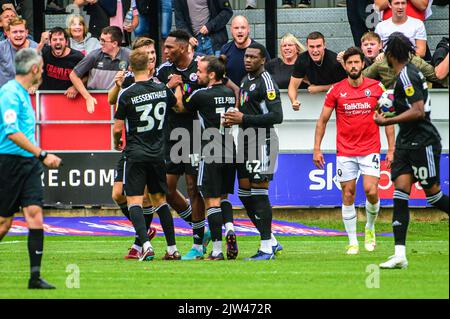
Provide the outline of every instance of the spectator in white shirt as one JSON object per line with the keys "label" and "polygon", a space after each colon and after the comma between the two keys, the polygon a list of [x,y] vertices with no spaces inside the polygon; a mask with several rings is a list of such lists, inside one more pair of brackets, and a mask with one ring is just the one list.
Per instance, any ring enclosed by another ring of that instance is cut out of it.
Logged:
{"label": "spectator in white shirt", "polygon": [[383,42],[383,45],[386,45],[387,40],[390,35],[395,32],[402,32],[411,42],[415,46],[417,55],[423,58],[426,54],[427,36],[424,24],[421,20],[407,16],[406,12],[407,4],[407,0],[389,0],[389,6],[392,11],[392,17],[378,24],[375,30],[375,33],[379,34]]}

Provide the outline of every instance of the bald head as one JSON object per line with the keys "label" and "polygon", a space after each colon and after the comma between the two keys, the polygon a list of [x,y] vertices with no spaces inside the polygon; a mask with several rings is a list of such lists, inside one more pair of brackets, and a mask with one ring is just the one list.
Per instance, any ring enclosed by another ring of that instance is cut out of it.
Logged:
{"label": "bald head", "polygon": [[249,23],[246,17],[239,15],[234,17],[231,23],[231,33],[237,47],[240,48],[247,48],[251,41],[249,37],[250,29]]}

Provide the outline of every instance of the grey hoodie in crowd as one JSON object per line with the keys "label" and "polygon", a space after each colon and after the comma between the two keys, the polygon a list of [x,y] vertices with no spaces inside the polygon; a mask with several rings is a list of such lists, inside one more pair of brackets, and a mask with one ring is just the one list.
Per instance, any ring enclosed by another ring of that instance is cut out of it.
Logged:
{"label": "grey hoodie in crowd", "polygon": [[101,46],[98,39],[93,37],[92,37],[90,33],[87,33],[86,37],[81,41],[79,42],[76,41],[72,38],[70,38],[70,47],[83,53],[85,56],[94,50],[101,48]]}

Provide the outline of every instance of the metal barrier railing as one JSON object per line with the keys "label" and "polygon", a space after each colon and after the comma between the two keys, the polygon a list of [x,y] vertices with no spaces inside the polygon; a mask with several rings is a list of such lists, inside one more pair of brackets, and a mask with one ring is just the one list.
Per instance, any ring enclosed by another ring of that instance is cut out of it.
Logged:
{"label": "metal barrier railing", "polygon": [[[107,101],[107,91],[103,90],[89,92],[98,100],[95,112],[91,114],[87,112],[84,99],[80,95],[73,99],[69,99],[62,94],[61,91],[37,91],[35,97],[35,106],[37,127],[36,130],[36,138],[38,145],[50,151],[67,152],[104,151],[113,151],[112,127],[114,122],[114,107],[110,106]],[[89,136],[94,133],[96,136]]]}

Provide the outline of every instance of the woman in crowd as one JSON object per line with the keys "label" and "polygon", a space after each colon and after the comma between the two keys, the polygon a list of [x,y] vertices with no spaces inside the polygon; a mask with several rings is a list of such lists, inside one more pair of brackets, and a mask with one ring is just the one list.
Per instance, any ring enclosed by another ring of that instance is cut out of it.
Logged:
{"label": "woman in crowd", "polygon": [[[306,50],[305,48],[294,35],[288,33],[282,37],[280,44],[280,52],[281,57],[273,59],[266,64],[266,70],[270,73],[280,89],[287,89],[289,85],[290,80],[297,58],[300,54]],[[303,83],[300,89],[307,89],[307,84]]]}
{"label": "woman in crowd", "polygon": [[80,51],[85,55],[96,49],[102,48],[98,39],[92,37],[88,31],[88,27],[85,22],[84,18],[80,15],[70,15],[67,21],[67,30],[70,36],[70,48]]}

